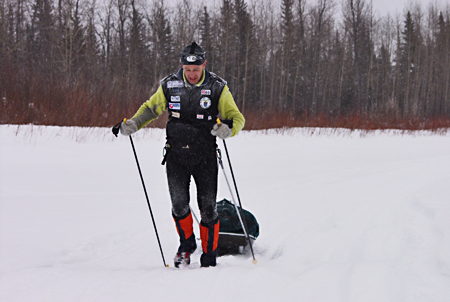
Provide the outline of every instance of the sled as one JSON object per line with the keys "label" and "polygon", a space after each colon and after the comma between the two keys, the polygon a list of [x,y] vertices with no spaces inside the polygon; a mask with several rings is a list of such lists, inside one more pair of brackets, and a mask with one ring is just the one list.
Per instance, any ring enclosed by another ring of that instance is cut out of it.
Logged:
{"label": "sled", "polygon": [[[248,243],[248,241],[242,227],[238,214],[237,214],[235,205],[227,199],[223,199],[217,203],[217,208],[220,224],[218,245],[217,250],[218,256],[221,256],[231,254],[243,254]],[[248,230],[249,239],[253,242],[259,235],[259,225],[253,214],[244,209],[243,211]],[[241,212],[239,205],[238,209],[241,214]]]}

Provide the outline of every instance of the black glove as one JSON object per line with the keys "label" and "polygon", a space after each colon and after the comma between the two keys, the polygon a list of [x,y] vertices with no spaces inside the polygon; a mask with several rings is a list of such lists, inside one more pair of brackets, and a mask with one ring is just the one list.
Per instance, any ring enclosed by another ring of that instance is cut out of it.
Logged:
{"label": "black glove", "polygon": [[120,122],[114,126],[113,125],[112,132],[117,138],[120,128],[120,124],[121,126],[122,121]]}

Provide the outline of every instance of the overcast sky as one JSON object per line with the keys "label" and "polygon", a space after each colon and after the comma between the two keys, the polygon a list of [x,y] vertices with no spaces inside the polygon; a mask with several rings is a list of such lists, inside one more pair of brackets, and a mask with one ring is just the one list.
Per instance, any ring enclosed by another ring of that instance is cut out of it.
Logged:
{"label": "overcast sky", "polygon": [[[389,13],[393,15],[397,12],[402,13],[404,8],[408,6],[408,4],[415,3],[420,3],[424,9],[427,8],[430,3],[436,3],[441,6],[446,5],[450,5],[450,0],[365,0],[368,2],[372,1],[374,9],[375,9],[382,15]],[[197,0],[208,5],[210,4],[221,5],[222,0]],[[182,0],[165,0],[165,3],[170,6]],[[281,3],[281,0],[263,0],[266,1],[272,1],[272,3]],[[340,6],[343,0],[334,0],[334,2]],[[319,0],[307,0],[307,3],[313,3]],[[256,0],[244,0],[248,3]]]}
{"label": "overcast sky", "polygon": [[[426,10],[431,3],[436,3],[439,7],[450,6],[450,0],[365,0],[369,3],[372,1],[373,7],[380,17],[387,16],[385,15],[389,14],[394,17],[397,12],[402,15],[405,8],[411,6],[411,4],[420,3],[423,9]],[[209,6],[220,6],[223,0],[193,0],[196,1],[202,2]],[[261,0],[264,1],[271,2],[275,7],[279,9],[282,0]],[[344,0],[334,0],[334,3],[337,4],[336,11],[338,15],[341,11],[341,5]],[[166,5],[171,6],[176,6],[174,5],[182,0],[165,0]],[[308,5],[309,4],[315,3],[319,0],[307,0]],[[248,3],[260,0],[244,0]]]}
{"label": "overcast sky", "polygon": [[401,14],[404,8],[408,7],[408,4],[415,3],[421,3],[422,8],[426,9],[430,3],[436,3],[441,6],[445,3],[449,3],[448,1],[440,0],[418,0],[414,1],[408,0],[372,0],[373,6],[376,11],[378,11],[381,16],[384,16],[388,14],[394,15],[397,12]]}
{"label": "overcast sky", "polygon": [[[372,1],[374,9],[378,12],[380,16],[384,16],[389,13],[393,16],[397,13],[402,14],[404,9],[409,6],[413,3],[420,3],[423,9],[426,9],[430,3],[436,3],[441,6],[446,5],[450,5],[450,0],[367,0],[368,2]],[[206,3],[211,3],[220,4],[222,0],[202,0]],[[339,12],[341,4],[343,0],[333,0],[338,6],[337,12]],[[272,1],[272,3],[281,3],[281,0],[264,0],[267,1]],[[307,3],[313,3],[319,0],[307,0]],[[165,0],[169,2],[175,3],[179,0]],[[252,0],[246,0],[249,4]]]}

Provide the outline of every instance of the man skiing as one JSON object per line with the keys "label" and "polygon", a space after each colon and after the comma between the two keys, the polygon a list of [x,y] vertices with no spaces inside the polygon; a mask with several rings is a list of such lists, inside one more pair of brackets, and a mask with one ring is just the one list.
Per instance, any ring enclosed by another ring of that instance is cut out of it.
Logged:
{"label": "man skiing", "polygon": [[[121,134],[128,136],[150,123],[164,111],[169,110],[169,119],[166,126],[166,151],[163,162],[166,166],[168,184],[172,205],[172,214],[180,240],[180,244],[174,260],[175,267],[190,264],[190,255],[196,250],[197,246],[193,230],[193,221],[189,203],[189,190],[191,175],[194,179],[197,190],[197,200],[201,215],[200,232],[203,252],[200,259],[201,267],[216,266],[217,248],[219,232],[219,223],[216,205],[218,167],[216,155],[216,136],[223,139],[236,135],[244,126],[245,120],[237,107],[226,82],[221,78],[205,68],[206,64],[205,53],[201,47],[194,42],[185,48],[181,54],[181,60],[182,68],[176,73],[169,75],[161,81],[158,90],[143,104],[132,118],[121,123],[120,128]],[[223,121],[215,122],[219,116]]]}

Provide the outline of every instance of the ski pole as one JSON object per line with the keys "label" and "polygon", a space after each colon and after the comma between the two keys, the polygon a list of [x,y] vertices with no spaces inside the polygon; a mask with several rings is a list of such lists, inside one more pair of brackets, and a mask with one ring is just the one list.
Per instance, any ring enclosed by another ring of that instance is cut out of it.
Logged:
{"label": "ski pole", "polygon": [[198,225],[200,225],[200,223],[191,206],[190,208],[191,212]]}
{"label": "ski pole", "polygon": [[[152,211],[150,203],[148,196],[140,166],[137,155],[132,138],[131,134],[130,136],[130,140],[135,158],[137,165],[139,173],[143,187],[149,210],[152,220],[157,239],[162,258],[164,266],[169,268],[169,265],[166,265],[165,259],[163,253],[162,247],[160,241],[157,229]],[[113,129],[113,133],[117,136],[118,130],[118,126],[120,129],[120,122],[119,124],[115,125]],[[124,122],[126,122],[126,118],[125,117]]]}
{"label": "ski pole", "polygon": [[[198,226],[200,227],[200,222],[197,217],[195,213],[192,208],[191,206],[190,208],[191,212]],[[195,239],[199,240],[202,238],[198,237]]]}
{"label": "ski pole", "polygon": [[[238,191],[233,171],[231,164],[230,158],[226,144],[225,139],[222,139],[223,143],[226,153],[229,165],[230,170],[232,177],[234,185],[240,208],[240,215],[238,215],[241,221],[240,221],[243,226],[244,230],[244,232],[249,243],[253,259],[253,264],[257,263],[254,253],[250,237],[248,231],[248,229],[242,205]],[[219,158],[219,162],[223,170],[228,186],[230,187],[230,186],[224,170],[220,152],[219,152],[218,156]],[[217,122],[220,127],[222,123],[219,118],[217,118]],[[231,194],[233,200],[233,194]],[[236,207],[236,203],[234,201],[235,205]],[[231,192],[231,188],[230,188],[230,192]]]}

